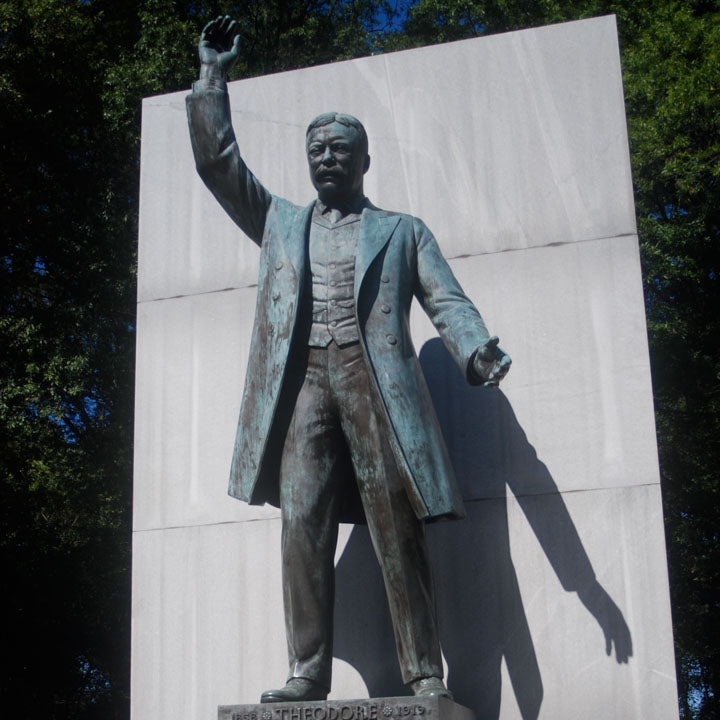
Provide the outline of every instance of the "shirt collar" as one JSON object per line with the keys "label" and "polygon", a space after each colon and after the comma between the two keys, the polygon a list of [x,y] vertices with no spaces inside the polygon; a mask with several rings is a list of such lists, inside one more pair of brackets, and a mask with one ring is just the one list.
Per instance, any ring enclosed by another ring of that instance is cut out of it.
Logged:
{"label": "shirt collar", "polygon": [[[351,203],[346,208],[340,209],[344,216],[351,214],[360,214],[367,203],[367,199],[363,194],[353,199]],[[318,196],[315,207],[317,212],[322,215],[326,215],[332,208],[326,205]]]}

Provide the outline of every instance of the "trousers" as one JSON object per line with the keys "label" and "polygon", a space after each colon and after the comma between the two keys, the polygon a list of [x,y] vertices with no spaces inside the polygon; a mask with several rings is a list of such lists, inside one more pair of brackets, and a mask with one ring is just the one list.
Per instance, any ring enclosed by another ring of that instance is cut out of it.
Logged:
{"label": "trousers", "polygon": [[330,689],[331,680],[334,594],[334,556],[337,542],[339,509],[346,483],[355,477],[374,550],[380,565],[391,615],[402,678],[406,684],[422,677],[443,676],[435,610],[434,592],[423,523],[417,519],[405,492],[388,439],[384,420],[375,406],[361,344],[340,347],[333,341],[325,348],[306,347],[293,362],[296,396],[283,449],[280,468],[280,502],[282,522],[282,564],[285,619],[289,661],[289,678],[308,678]]}

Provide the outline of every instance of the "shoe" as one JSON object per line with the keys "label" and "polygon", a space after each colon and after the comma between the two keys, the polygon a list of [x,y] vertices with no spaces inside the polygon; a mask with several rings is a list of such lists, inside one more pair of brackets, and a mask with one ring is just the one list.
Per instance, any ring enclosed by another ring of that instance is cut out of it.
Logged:
{"label": "shoe", "polygon": [[441,678],[437,677],[427,677],[418,679],[410,683],[410,687],[416,697],[425,697],[436,696],[445,697],[451,700],[453,699],[453,695],[445,686]]}
{"label": "shoe", "polygon": [[291,678],[284,688],[262,692],[260,703],[292,702],[326,700],[328,693],[328,689],[312,680],[305,678]]}

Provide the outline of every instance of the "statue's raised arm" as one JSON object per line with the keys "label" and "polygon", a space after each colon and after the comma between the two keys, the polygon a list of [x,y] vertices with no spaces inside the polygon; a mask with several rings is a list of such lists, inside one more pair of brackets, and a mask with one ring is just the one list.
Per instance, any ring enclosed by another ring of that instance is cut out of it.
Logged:
{"label": "statue's raised arm", "polygon": [[200,75],[186,101],[191,140],[197,170],[203,181],[236,224],[256,243],[261,244],[267,212],[273,197],[249,170],[242,159],[232,126],[229,99],[227,91],[227,76],[239,57],[240,36],[236,33],[236,22],[229,17],[217,17],[204,27],[199,41]]}

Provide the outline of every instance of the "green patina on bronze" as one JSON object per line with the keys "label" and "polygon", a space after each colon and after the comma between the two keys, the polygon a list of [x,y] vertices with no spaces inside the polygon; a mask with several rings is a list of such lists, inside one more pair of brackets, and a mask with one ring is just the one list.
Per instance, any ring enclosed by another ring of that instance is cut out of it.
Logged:
{"label": "green patina on bronze", "polygon": [[366,132],[357,118],[338,113],[324,113],[309,124],[306,141],[310,176],[319,198],[304,209],[269,193],[244,164],[232,129],[226,75],[237,59],[239,41],[233,20],[225,16],[206,25],[200,40],[201,75],[187,101],[190,132],[198,173],[224,209],[261,250],[255,322],[230,478],[229,494],[252,504],[271,503],[281,508],[283,523],[283,582],[290,669],[286,687],[263,695],[264,702],[322,699],[328,694],[332,656],[333,560],[339,521],[367,522],[384,576],[403,678],[416,695],[445,695],[431,580],[422,520],[463,517],[463,504],[409,332],[409,310],[416,297],[470,384],[497,385],[509,369],[510,359],[488,333],[481,316],[460,287],[429,229],[418,218],[377,208],[363,196],[363,178],[370,165]]}

